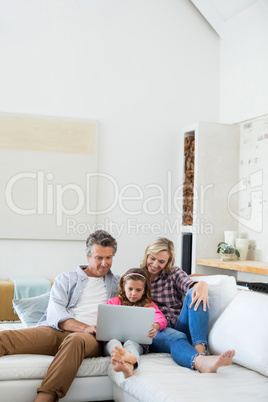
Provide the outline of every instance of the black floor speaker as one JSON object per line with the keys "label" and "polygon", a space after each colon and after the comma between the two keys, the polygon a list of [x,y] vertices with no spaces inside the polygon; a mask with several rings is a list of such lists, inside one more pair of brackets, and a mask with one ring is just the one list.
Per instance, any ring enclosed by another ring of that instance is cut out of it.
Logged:
{"label": "black floor speaker", "polygon": [[191,274],[192,256],[192,233],[182,233],[182,264],[181,268],[189,275]]}

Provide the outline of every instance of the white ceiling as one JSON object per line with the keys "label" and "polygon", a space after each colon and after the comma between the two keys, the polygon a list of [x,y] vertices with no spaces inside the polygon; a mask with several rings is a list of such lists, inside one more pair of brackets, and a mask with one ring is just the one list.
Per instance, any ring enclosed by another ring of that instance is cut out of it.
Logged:
{"label": "white ceiling", "polygon": [[259,1],[257,0],[211,0],[211,2],[214,6],[221,14],[223,17],[225,21],[233,17],[246,9],[255,3]]}
{"label": "white ceiling", "polygon": [[229,19],[235,16],[248,8],[259,1],[264,2],[268,0],[191,0],[192,2],[220,36],[223,37],[224,31],[224,23]]}

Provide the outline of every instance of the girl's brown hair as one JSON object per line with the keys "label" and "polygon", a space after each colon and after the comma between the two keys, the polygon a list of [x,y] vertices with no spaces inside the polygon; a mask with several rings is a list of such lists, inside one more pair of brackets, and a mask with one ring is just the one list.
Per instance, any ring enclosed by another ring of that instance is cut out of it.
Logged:
{"label": "girl's brown hair", "polygon": [[[152,302],[151,295],[151,285],[150,280],[148,274],[145,269],[137,268],[132,268],[127,271],[120,279],[119,284],[119,291],[116,296],[121,300],[122,305],[134,306],[142,307],[146,307],[150,306]],[[143,282],[144,286],[144,293],[141,299],[135,303],[131,303],[127,298],[125,292],[125,285],[128,280],[132,280],[137,281],[139,280]]]}

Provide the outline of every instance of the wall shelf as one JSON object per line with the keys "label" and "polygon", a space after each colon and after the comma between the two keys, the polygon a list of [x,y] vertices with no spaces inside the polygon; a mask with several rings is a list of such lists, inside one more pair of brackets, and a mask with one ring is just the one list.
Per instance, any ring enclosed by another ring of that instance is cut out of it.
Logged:
{"label": "wall shelf", "polygon": [[268,262],[254,261],[248,261],[250,260],[242,261],[234,261],[224,262],[219,259],[197,259],[197,264],[199,265],[213,267],[217,268],[233,270],[237,271],[248,272],[257,274],[268,275]]}

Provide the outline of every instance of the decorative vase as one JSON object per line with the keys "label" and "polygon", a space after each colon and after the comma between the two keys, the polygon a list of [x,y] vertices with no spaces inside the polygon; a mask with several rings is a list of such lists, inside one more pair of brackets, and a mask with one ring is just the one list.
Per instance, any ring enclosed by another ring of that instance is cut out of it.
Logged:
{"label": "decorative vase", "polygon": [[229,254],[220,252],[220,260],[224,262],[231,261],[235,260],[236,258],[236,257],[235,253],[233,253]]}
{"label": "decorative vase", "polygon": [[237,238],[236,241],[236,249],[239,251],[240,255],[239,260],[241,261],[245,261],[247,257],[248,251],[249,240],[247,239],[241,238]]}
{"label": "decorative vase", "polygon": [[233,246],[235,245],[235,241],[237,237],[237,231],[224,231],[224,240],[228,245]]}

